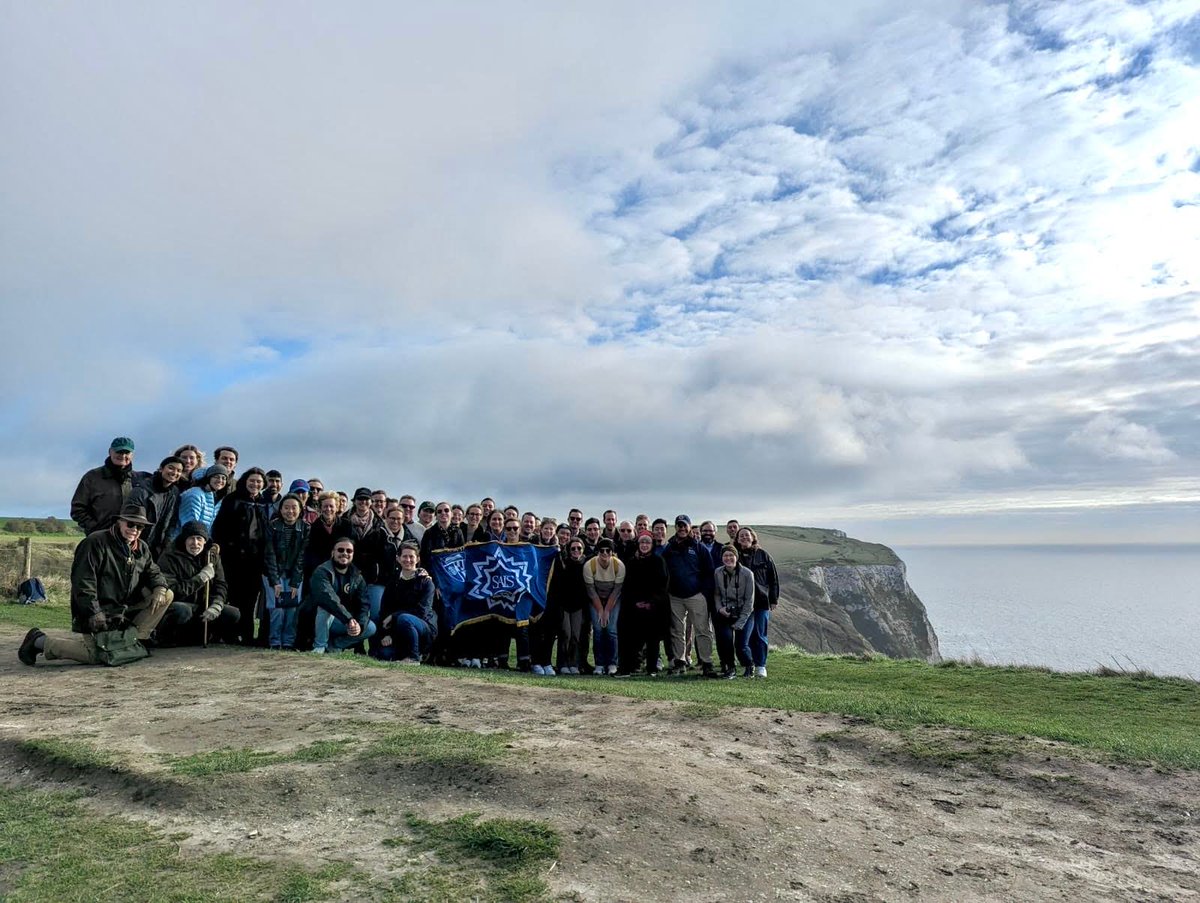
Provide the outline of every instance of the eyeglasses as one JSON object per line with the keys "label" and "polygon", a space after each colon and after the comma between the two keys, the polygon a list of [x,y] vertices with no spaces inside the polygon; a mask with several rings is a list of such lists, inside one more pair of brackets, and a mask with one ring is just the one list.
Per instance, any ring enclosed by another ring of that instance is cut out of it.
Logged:
{"label": "eyeglasses", "polygon": [[450,509],[446,508],[440,508],[436,509],[436,513],[441,514],[446,514],[450,513]]}
{"label": "eyeglasses", "polygon": [[129,521],[123,521],[125,527],[139,532],[144,530],[145,525],[137,523],[127,522]]}
{"label": "eyeglasses", "polygon": [[624,534],[628,534],[633,532],[632,528],[623,527],[618,531]]}
{"label": "eyeglasses", "polygon": [[353,554],[353,549],[335,549],[333,554],[342,555],[349,555]]}
{"label": "eyeglasses", "polygon": [[416,508],[416,504],[401,504],[400,507],[405,510],[413,510]]}

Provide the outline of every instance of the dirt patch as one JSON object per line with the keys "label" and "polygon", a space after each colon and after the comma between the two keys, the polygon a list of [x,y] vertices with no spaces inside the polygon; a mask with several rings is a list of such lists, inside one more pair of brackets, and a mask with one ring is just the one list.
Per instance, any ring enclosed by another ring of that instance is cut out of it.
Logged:
{"label": "dirt patch", "polygon": [[[443,820],[471,812],[548,821],[563,838],[558,861],[546,876],[556,899],[645,901],[1106,900],[1200,900],[1200,775],[1091,763],[1055,745],[1013,741],[975,753],[971,734],[935,731],[902,736],[837,716],[706,708],[666,702],[491,684],[411,668],[374,669],[308,656],[217,648],[161,651],[150,660],[117,670],[54,663],[29,670],[8,653],[0,663],[0,771],[13,786],[86,789],[90,806],[144,820],[183,838],[184,850],[231,851],[313,864],[344,860],[381,879],[395,874],[397,855],[387,842],[405,830],[406,813]],[[199,777],[174,774],[169,763],[200,752],[232,747],[289,754],[319,740],[344,740],[344,751],[324,762],[285,762],[242,772]],[[417,728],[500,735],[503,753],[482,758],[406,753],[382,742],[393,730]],[[23,741],[50,737],[81,741],[112,752],[120,764],[93,767],[43,759]],[[21,634],[4,627],[0,644],[14,651]]]}

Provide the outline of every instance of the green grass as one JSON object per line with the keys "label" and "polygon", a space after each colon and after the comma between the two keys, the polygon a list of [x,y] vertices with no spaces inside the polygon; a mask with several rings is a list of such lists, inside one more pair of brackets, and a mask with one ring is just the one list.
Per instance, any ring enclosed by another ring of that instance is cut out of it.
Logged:
{"label": "green grass", "polygon": [[433,726],[398,726],[389,729],[381,736],[373,741],[364,755],[372,759],[388,758],[411,764],[425,764],[439,767],[484,766],[497,762],[510,752],[513,735],[507,732],[480,733]]}
{"label": "green grass", "polygon": [[241,773],[278,764],[315,762],[326,761],[344,755],[357,740],[346,738],[334,740],[320,740],[291,751],[280,752],[227,747],[182,757],[175,757],[167,760],[167,767],[174,774],[195,777]]}
{"label": "green grass", "polygon": [[83,770],[118,770],[122,763],[112,751],[100,748],[84,741],[55,737],[19,741],[18,748],[29,757],[53,766],[65,766]]}
{"label": "green grass", "polygon": [[[71,630],[71,621],[69,595],[69,586],[52,586],[51,581],[47,579],[46,584],[48,595],[48,601],[25,605],[18,604],[14,601],[0,602],[0,623],[10,624],[25,629],[32,628]],[[9,597],[15,601],[15,589]]]}
{"label": "green grass", "polygon": [[542,821],[506,818],[482,819],[477,812],[442,821],[429,821],[409,812],[405,817],[412,836],[385,839],[385,847],[410,847],[414,852],[435,854],[439,863],[424,870],[410,870],[397,884],[397,894],[404,899],[430,903],[455,903],[462,900],[478,900],[493,903],[539,903],[548,899],[549,889],[544,876],[545,864],[557,857],[561,844],[560,837],[553,827]]}
{"label": "green grass", "polygon": [[779,565],[845,564],[890,565],[898,563],[899,559],[891,549],[884,545],[857,540],[846,536],[839,531],[817,528],[767,525],[753,527],[759,538],[759,543]]}
{"label": "green grass", "polygon": [[177,846],[157,831],[127,819],[95,814],[69,795],[0,787],[0,890],[6,903],[60,903],[67,900],[94,903],[242,903],[249,901],[289,901],[293,903],[331,899],[334,895],[333,883],[346,875],[346,867],[309,872],[295,865],[228,855],[181,855]]}
{"label": "green grass", "polygon": [[569,690],[653,700],[678,700],[700,708],[691,710],[707,718],[711,707],[731,706],[852,715],[896,731],[929,726],[961,728],[1008,737],[1029,736],[1066,743],[1116,761],[1151,763],[1174,767],[1200,768],[1200,683],[1176,678],[1053,672],[1034,668],[965,665],[937,666],[910,660],[805,655],[801,653],[772,652],[767,680],[708,681],[697,676],[623,679],[560,676],[547,681],[507,672],[470,672],[422,668],[422,675],[449,675],[495,683],[516,683],[546,691]]}

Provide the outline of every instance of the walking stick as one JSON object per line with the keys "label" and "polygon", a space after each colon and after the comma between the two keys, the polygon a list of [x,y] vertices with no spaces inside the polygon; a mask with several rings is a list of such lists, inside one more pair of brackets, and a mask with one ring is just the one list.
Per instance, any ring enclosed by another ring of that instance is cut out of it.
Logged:
{"label": "walking stick", "polygon": [[[211,579],[205,583],[204,604],[204,614],[209,609],[210,595]],[[213,553],[219,553],[219,547],[216,543],[211,543],[207,552],[207,556],[206,565],[212,565]],[[207,648],[208,638],[208,620],[202,617],[202,627],[203,633],[202,648]]]}

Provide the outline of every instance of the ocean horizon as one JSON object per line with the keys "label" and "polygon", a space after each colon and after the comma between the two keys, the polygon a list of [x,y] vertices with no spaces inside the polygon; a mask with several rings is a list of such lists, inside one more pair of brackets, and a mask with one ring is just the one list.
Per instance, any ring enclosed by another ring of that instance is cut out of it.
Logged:
{"label": "ocean horizon", "polygon": [[1037,665],[1065,671],[1086,671],[1102,667],[1200,679],[1200,543],[1065,544],[907,545],[893,547],[906,565],[909,584],[924,603],[944,657],[996,664]]}

